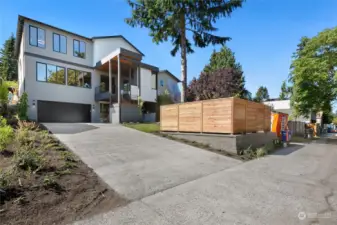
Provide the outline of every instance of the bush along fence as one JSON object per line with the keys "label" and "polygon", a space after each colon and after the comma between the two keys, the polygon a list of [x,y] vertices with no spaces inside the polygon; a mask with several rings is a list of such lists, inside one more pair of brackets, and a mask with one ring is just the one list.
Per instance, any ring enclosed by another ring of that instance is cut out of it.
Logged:
{"label": "bush along fence", "polygon": [[230,98],[225,98],[192,102],[191,102],[161,106],[160,113],[160,131],[185,132],[216,133],[226,133],[231,134],[244,133],[248,133],[262,131],[266,132],[270,131],[271,123],[271,111],[270,107],[260,103],[253,102],[238,98],[234,97]]}

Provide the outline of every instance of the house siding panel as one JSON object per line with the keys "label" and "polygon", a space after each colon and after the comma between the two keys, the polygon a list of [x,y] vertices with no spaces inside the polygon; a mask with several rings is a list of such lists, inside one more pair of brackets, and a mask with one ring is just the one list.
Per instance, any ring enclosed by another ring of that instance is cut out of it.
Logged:
{"label": "house siding panel", "polygon": [[[96,74],[94,70],[88,69],[60,63],[56,63],[52,61],[46,60],[39,58],[29,56],[25,56],[26,66],[26,90],[28,94],[29,106],[28,114],[30,119],[35,120],[37,119],[37,108],[32,106],[34,101],[36,106],[38,100],[61,102],[75,103],[88,104],[95,105],[95,108],[97,108],[94,98],[94,87],[99,85],[99,78]],[[60,66],[62,67],[75,69],[83,71],[91,72],[92,74],[91,80],[92,88],[90,89],[78,87],[71,87],[71,86],[55,84],[37,81],[36,78],[36,63],[38,62],[45,63]],[[99,110],[92,110],[92,121],[99,121]]]}
{"label": "house siding panel", "polygon": [[[24,27],[24,33],[23,37],[25,37],[25,51],[31,53],[58,59],[70,62],[88,66],[92,66],[92,62],[93,48],[92,41],[73,35],[42,25],[29,21],[30,22],[25,22]],[[31,25],[41,29],[45,30],[45,48],[36,47],[29,44],[29,26]],[[67,37],[67,49],[66,54],[53,51],[53,33],[61,34]],[[86,42],[86,53],[84,59],[77,57],[73,56],[73,41],[74,39]]]}

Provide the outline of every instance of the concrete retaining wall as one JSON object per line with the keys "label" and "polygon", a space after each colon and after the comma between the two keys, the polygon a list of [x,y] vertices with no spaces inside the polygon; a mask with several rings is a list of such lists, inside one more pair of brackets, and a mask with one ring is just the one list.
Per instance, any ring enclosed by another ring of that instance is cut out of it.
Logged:
{"label": "concrete retaining wall", "polygon": [[189,141],[193,141],[207,145],[215,149],[223,150],[235,153],[239,153],[239,151],[249,148],[249,147],[256,148],[264,146],[266,144],[270,143],[277,138],[276,134],[271,132],[263,133],[251,133],[243,135],[231,135],[211,134],[189,133],[181,133],[165,132],[165,133],[177,138],[189,140]]}

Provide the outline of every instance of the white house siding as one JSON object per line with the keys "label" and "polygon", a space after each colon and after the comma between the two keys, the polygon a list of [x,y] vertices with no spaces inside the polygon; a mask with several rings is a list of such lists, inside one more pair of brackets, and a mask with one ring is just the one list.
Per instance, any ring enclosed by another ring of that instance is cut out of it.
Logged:
{"label": "white house siding", "polygon": [[172,100],[176,103],[180,102],[181,100],[181,92],[179,88],[179,82],[167,73],[168,72],[163,71],[158,73],[158,85],[157,83],[158,91],[158,95],[164,94],[166,90],[168,91],[170,95]]}
{"label": "white house siding", "polygon": [[140,82],[141,98],[143,101],[154,102],[156,101],[157,95],[157,90],[152,88],[152,84],[151,79],[152,81],[152,71],[148,69],[142,68],[140,70],[140,77],[141,81]]}
{"label": "white house siding", "polygon": [[[92,122],[99,122],[99,104],[94,100],[95,92],[94,86],[95,87],[99,85],[99,76],[96,75],[96,71],[82,67],[78,67],[73,65],[61,63],[54,61],[47,60],[40,58],[29,56],[25,56],[26,72],[25,87],[28,94],[29,106],[28,115],[30,119],[35,120],[37,119],[37,107],[32,107],[33,101],[37,106],[37,101],[40,100],[62,102],[74,103],[87,104],[94,105],[95,110],[92,110]],[[92,88],[90,89],[50,83],[42,82],[36,80],[36,63],[39,62],[63,67],[68,68],[89,72],[91,72],[91,84]]]}
{"label": "white house siding", "polygon": [[[92,56],[93,48],[92,41],[76,36],[63,32],[57,29],[52,29],[52,28],[29,21],[24,23],[24,28],[25,46],[24,51],[31,53],[41,55],[62,60],[69,62],[80,64],[88,66],[92,66],[92,60],[93,60]],[[35,47],[37,46],[31,46],[29,42],[29,26],[31,25],[45,30],[45,42],[46,40],[45,48]],[[53,51],[53,32],[67,37],[67,53],[65,54],[58,52]],[[85,59],[73,56],[73,39],[86,42],[86,50]]]}
{"label": "white house siding", "polygon": [[93,39],[93,60],[92,65],[94,65],[103,58],[107,56],[112,52],[119,48],[123,48],[130,51],[140,54],[138,51],[123,39],[121,38],[102,38],[100,39]]}

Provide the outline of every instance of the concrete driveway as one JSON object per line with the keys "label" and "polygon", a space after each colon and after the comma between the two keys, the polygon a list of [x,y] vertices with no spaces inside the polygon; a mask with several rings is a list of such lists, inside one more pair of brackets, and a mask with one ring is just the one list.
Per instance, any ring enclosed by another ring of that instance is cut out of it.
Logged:
{"label": "concrete driveway", "polygon": [[225,169],[242,163],[242,162],[228,158],[187,145],[149,134],[140,132],[120,125],[100,124],[68,124],[46,123],[45,126],[59,139],[70,148],[109,185],[116,191],[124,197],[130,200],[136,200],[194,180]]}
{"label": "concrete driveway", "polygon": [[291,224],[329,225],[337,224],[337,146],[324,144],[299,145],[281,150],[265,158],[243,163],[193,147],[119,126],[102,125],[98,128],[75,134],[57,134],[55,135],[68,145],[104,179],[109,185],[120,193],[132,200],[130,204],[121,208],[74,224],[81,225],[108,225],[112,224],[131,225],[179,225],[183,224],[204,225],[224,224],[275,225]]}

